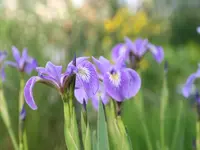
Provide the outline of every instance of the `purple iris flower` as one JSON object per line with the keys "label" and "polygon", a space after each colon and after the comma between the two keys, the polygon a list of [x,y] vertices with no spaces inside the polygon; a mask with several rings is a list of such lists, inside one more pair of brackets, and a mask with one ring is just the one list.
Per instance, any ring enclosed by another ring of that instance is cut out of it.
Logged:
{"label": "purple iris flower", "polygon": [[101,73],[106,93],[115,100],[119,102],[120,102],[126,99],[130,99],[132,97],[136,95],[139,90],[141,86],[141,80],[139,74],[135,71],[133,69],[125,68],[123,62],[121,58],[117,61],[117,64],[113,65],[111,65],[109,61],[103,57],[101,56],[98,60],[94,58],[93,59],[94,62]]}
{"label": "purple iris flower", "polygon": [[192,92],[192,88],[195,80],[197,79],[195,78],[200,78],[200,63],[199,66],[198,70],[194,73],[193,73],[188,77],[184,86],[182,90],[183,96],[187,98],[189,97]]}
{"label": "purple iris flower", "polygon": [[[25,99],[27,103],[33,110],[37,109],[37,105],[36,105],[34,100],[32,91],[34,86],[36,82],[40,82],[45,83],[54,87],[58,90],[61,95],[64,94],[65,90],[67,87],[68,80],[71,75],[76,74],[75,93],[80,93],[80,91],[76,91],[83,88],[88,97],[90,97],[94,95],[97,91],[99,85],[96,71],[92,64],[88,61],[86,57],[80,57],[69,63],[69,64],[66,71],[62,74],[62,66],[57,66],[49,62],[46,64],[45,68],[41,67],[37,67],[36,70],[38,72],[38,76],[34,76],[29,79],[26,84],[24,89],[24,93]],[[82,104],[83,104],[83,99],[79,99],[79,97],[76,97],[78,101]]]}
{"label": "purple iris flower", "polygon": [[5,78],[4,65],[4,60],[5,60],[7,56],[7,52],[4,51],[0,51],[0,76],[4,82]]}
{"label": "purple iris flower", "polygon": [[15,62],[9,61],[6,62],[6,64],[12,67],[13,67],[17,68],[20,72],[27,72],[25,73],[30,74],[32,71],[33,70],[37,67],[37,63],[36,59],[33,58],[28,55],[27,49],[24,48],[22,52],[22,54],[21,56],[19,50],[15,47],[13,45],[12,49],[12,53],[15,60]]}
{"label": "purple iris flower", "polygon": [[[121,57],[126,60],[129,58],[130,59],[137,59],[139,60],[149,51],[151,52],[155,60],[159,63],[161,63],[164,58],[164,52],[162,47],[153,45],[154,44],[149,43],[147,39],[143,39],[139,38],[132,42],[129,38],[125,37],[125,42],[124,44],[122,43],[116,45],[112,50],[112,58],[115,62],[117,61],[119,57]],[[130,60],[131,62],[135,60]],[[130,58],[130,56],[133,56],[133,58],[132,57]]]}

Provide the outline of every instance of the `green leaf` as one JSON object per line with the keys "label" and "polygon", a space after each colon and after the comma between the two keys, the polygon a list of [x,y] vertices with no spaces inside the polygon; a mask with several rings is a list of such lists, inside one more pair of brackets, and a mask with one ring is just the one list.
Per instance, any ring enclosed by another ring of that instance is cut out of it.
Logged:
{"label": "green leaf", "polygon": [[92,136],[92,150],[97,150],[97,141],[96,137],[97,139],[96,135],[96,131],[97,130],[93,131]]}
{"label": "green leaf", "polygon": [[102,102],[100,102],[99,105],[98,117],[97,126],[98,130],[97,128],[97,150],[109,150],[109,142],[108,138],[107,123],[106,123],[104,110]]}

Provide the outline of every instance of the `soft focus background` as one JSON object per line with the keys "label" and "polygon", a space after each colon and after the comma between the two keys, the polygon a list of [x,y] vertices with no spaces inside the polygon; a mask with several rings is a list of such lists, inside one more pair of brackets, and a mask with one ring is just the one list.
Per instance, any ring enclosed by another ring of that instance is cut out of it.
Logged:
{"label": "soft focus background", "polygon": [[[110,58],[111,50],[113,46],[119,42],[123,42],[124,36],[128,36],[133,40],[139,37],[148,38],[152,43],[163,46],[165,53],[165,58],[168,62],[169,71],[168,76],[169,99],[171,104],[167,117],[169,119],[167,132],[167,144],[171,144],[171,133],[173,133],[174,126],[178,104],[178,100],[184,100],[187,104],[187,108],[184,112],[179,134],[180,139],[177,143],[177,149],[183,149],[188,150],[192,149],[192,145],[195,127],[194,122],[195,114],[191,107],[190,102],[184,99],[180,92],[181,87],[184,83],[189,74],[196,71],[198,62],[200,58],[200,34],[197,33],[196,29],[200,24],[200,0],[97,0],[0,0],[0,49],[8,51],[10,55],[8,59],[13,59],[11,53],[11,46],[14,45],[20,49],[27,47],[30,55],[38,59],[39,66],[44,66],[46,62],[50,60],[56,64],[61,64],[66,67],[68,63],[73,57],[76,52],[76,56],[93,56],[98,57],[101,55]],[[30,150],[65,150],[63,130],[63,113],[62,102],[56,91],[44,85],[37,84],[34,90],[34,96],[39,108],[36,112],[27,107],[27,117],[26,121],[29,146]],[[144,110],[147,112],[146,121],[153,146],[156,149],[159,140],[157,119],[160,112],[156,112],[159,103],[163,78],[163,63],[158,65],[149,53],[141,63],[142,75],[142,91],[145,103],[148,107]],[[18,107],[19,77],[16,69],[6,68],[7,79],[5,85],[5,93],[8,104],[13,126],[17,135]],[[142,150],[147,149],[143,135],[143,130],[135,112],[131,105],[131,101],[126,101],[123,108],[123,118],[133,144],[136,150]],[[13,150],[10,139],[2,120],[0,118],[0,150]],[[89,108],[90,121],[95,129],[96,113],[92,108]],[[33,71],[33,76],[37,73]]]}

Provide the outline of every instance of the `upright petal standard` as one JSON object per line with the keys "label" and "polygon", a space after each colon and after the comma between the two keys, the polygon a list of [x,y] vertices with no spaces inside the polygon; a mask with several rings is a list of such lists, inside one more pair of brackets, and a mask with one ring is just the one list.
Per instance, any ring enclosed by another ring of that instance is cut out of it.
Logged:
{"label": "upright petal standard", "polygon": [[15,62],[11,61],[7,61],[6,64],[12,67],[16,68],[21,72],[27,72],[25,73],[30,74],[35,68],[36,70],[37,64],[37,63],[36,59],[33,58],[28,55],[27,49],[24,48],[22,52],[22,54],[21,56],[19,50],[15,47],[13,45],[12,50],[13,57],[15,60]]}

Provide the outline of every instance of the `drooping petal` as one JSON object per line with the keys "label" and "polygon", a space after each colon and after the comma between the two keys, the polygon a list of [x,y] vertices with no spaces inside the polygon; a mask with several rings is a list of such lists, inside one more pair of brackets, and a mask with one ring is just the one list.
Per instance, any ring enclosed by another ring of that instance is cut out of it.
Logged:
{"label": "drooping petal", "polygon": [[102,74],[103,74],[108,71],[111,65],[109,61],[110,60],[108,60],[102,56],[100,56],[98,61],[96,58],[92,57],[93,61],[101,73]]}
{"label": "drooping petal", "polygon": [[93,65],[89,61],[85,60],[84,62],[83,60],[81,64],[77,64],[78,71],[77,73],[77,77],[80,81],[85,90],[86,94],[87,94],[88,98],[91,98],[97,91],[99,87],[99,83],[98,76],[96,70]]}
{"label": "drooping petal", "polygon": [[115,100],[118,101],[122,101],[126,98],[123,92],[123,90],[127,88],[128,82],[127,73],[122,70],[112,70],[110,71],[105,74],[104,75],[104,81],[103,81],[105,86],[105,90],[108,94],[111,97]]}
{"label": "drooping petal", "polygon": [[40,77],[34,76],[30,78],[26,83],[26,84],[24,88],[24,95],[26,103],[28,104],[31,109],[35,110],[37,109],[37,105],[35,103],[33,95],[33,88],[36,82],[37,82],[42,79],[38,78]]}
{"label": "drooping petal", "polygon": [[127,84],[129,85],[125,86],[127,85],[124,85],[126,88],[121,89],[124,91],[122,91],[124,96],[126,99],[130,99],[132,97],[136,95],[141,87],[141,79],[138,73],[132,69],[126,68],[125,70],[127,74],[126,76],[128,80]]}
{"label": "drooping petal", "polygon": [[127,59],[128,55],[128,49],[125,44],[121,43],[117,44],[117,45],[113,47],[112,52],[112,58],[116,63],[118,59],[120,57],[122,57],[125,61]]}
{"label": "drooping petal", "polygon": [[100,103],[102,101],[105,106],[109,101],[109,96],[108,96],[102,83],[100,83],[100,86],[98,92],[91,98],[93,107],[96,109],[94,110],[98,110],[99,101]]}
{"label": "drooping petal", "polygon": [[154,58],[158,63],[161,63],[163,61],[164,57],[164,51],[162,47],[160,46],[156,46],[152,44],[148,44],[148,47]]}
{"label": "drooping petal", "polygon": [[6,65],[16,68],[18,68],[18,64],[15,62],[10,61],[6,61],[5,64]]}
{"label": "drooping petal", "polygon": [[81,88],[75,89],[75,94],[74,92],[76,99],[77,99],[79,103],[83,104],[83,100],[85,100],[86,104],[88,100],[88,97],[83,87],[79,87]]}
{"label": "drooping petal", "polygon": [[13,56],[15,60],[18,64],[20,63],[20,59],[21,59],[19,50],[14,46],[12,46],[12,50]]}

